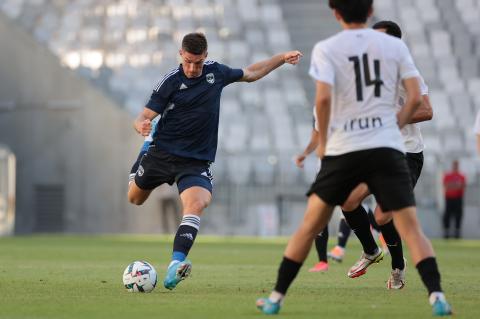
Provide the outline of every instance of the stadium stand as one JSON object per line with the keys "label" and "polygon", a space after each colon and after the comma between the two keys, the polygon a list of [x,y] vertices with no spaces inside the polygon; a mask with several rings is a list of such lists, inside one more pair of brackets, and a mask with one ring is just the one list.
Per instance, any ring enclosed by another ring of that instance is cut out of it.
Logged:
{"label": "stadium stand", "polygon": [[[85,0],[58,1],[40,0],[2,0],[0,4],[3,13],[32,33],[37,40],[56,54],[63,65],[76,71],[134,115],[141,109],[156,82],[178,62],[177,55],[180,40],[185,33],[196,29],[205,32],[209,41],[209,58],[237,67],[241,67],[280,51],[296,47],[305,53],[305,61],[297,68],[286,66],[256,84],[233,85],[225,90],[222,103],[219,148],[215,170],[217,183],[221,185],[231,184],[241,187],[258,187],[255,197],[259,202],[282,185],[301,185],[292,191],[301,194],[305,186],[313,179],[316,163],[315,159],[308,159],[305,171],[300,171],[294,166],[292,156],[307,142],[311,128],[311,108],[313,104],[313,84],[307,73],[313,43],[339,30],[327,5],[316,0],[289,1],[285,0],[105,0],[101,1]],[[468,173],[469,182],[474,190],[478,189],[480,165],[473,158],[475,154],[474,140],[471,133],[475,115],[480,106],[480,70],[479,66],[480,44],[480,0],[401,0],[375,0],[375,19],[393,19],[401,25],[416,62],[430,89],[430,95],[434,109],[434,120],[422,125],[427,148],[425,170],[419,190],[424,198],[438,198],[439,187],[428,187],[436,184],[439,172],[448,166],[452,158],[459,158]],[[241,206],[234,208],[241,214]]]}

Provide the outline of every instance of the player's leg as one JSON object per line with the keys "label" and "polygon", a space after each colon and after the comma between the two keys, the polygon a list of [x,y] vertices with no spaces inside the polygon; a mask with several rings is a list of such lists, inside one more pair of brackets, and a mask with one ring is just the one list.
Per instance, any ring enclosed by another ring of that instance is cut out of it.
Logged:
{"label": "player's leg", "polygon": [[450,233],[449,228],[450,230],[451,209],[451,200],[447,199],[445,201],[445,208],[443,218],[444,238],[447,239],[450,237]]}
{"label": "player's leg", "polygon": [[263,312],[267,314],[273,314],[278,313],[279,309],[289,287],[294,280],[309,252],[313,241],[319,232],[327,226],[334,208],[326,203],[315,194],[309,195],[309,197],[303,221],[289,241],[285,251],[284,256],[279,268],[276,284],[274,289],[268,298],[262,298],[257,300],[257,307]]}
{"label": "player's leg", "polygon": [[367,216],[368,216],[372,232],[375,231],[382,246],[382,250],[385,254],[389,253],[389,251],[387,245],[383,236],[381,232],[380,226],[376,221],[374,213],[368,206],[366,208],[367,212]]}
{"label": "player's leg", "polygon": [[421,278],[429,293],[429,300],[433,308],[434,315],[447,315],[451,314],[451,309],[449,305],[446,301],[440,285],[440,275],[436,261],[434,251],[430,242],[425,236],[418,221],[416,214],[415,201],[412,182],[410,178],[407,164],[404,155],[400,152],[389,149],[380,149],[372,153],[372,158],[377,159],[370,164],[373,169],[371,174],[366,175],[369,188],[375,196],[380,206],[387,212],[392,211],[395,226],[402,239],[406,242],[410,252],[412,260],[419,272]]}
{"label": "player's leg", "polygon": [[[375,213],[375,217],[376,221],[379,226],[391,256],[391,260],[392,270],[389,278],[387,281],[387,289],[400,289],[404,287],[405,283],[405,279],[406,265],[403,253],[402,241],[393,223],[393,216],[391,212],[382,212],[380,206],[377,206]],[[422,171],[424,159],[422,151],[419,153],[407,153],[406,158],[412,184],[413,187],[415,187]]]}
{"label": "player's leg", "polygon": [[143,166],[139,172],[140,164],[142,159],[146,153],[146,151],[142,149],[138,156],[136,161],[132,166],[129,176],[129,184],[127,196],[130,203],[137,205],[142,205],[146,200],[149,196],[152,190],[153,189],[142,189],[136,184],[135,179],[138,174],[145,179],[143,176],[145,172]]}
{"label": "player's leg", "polygon": [[347,242],[351,233],[351,229],[346,221],[343,215],[340,219],[337,236],[337,245],[333,248],[330,251],[327,255],[328,257],[337,262],[342,262],[345,252]]}
{"label": "player's leg", "polygon": [[355,188],[349,196],[345,203],[342,206],[342,211],[348,224],[352,230],[357,236],[361,243],[364,251],[367,254],[372,255],[376,254],[379,248],[376,243],[370,231],[370,223],[367,211],[361,203],[365,197],[369,195],[369,191],[366,184],[362,183]]}
{"label": "player's leg", "polygon": [[208,164],[200,164],[197,162],[193,162],[188,168],[183,167],[188,163],[182,163],[179,168],[180,173],[176,177],[183,209],[183,215],[182,220],[178,228],[174,239],[172,253],[171,261],[168,267],[166,276],[164,280],[164,286],[168,289],[174,289],[180,281],[186,278],[190,274],[191,268],[191,262],[186,258],[193,245],[200,227],[201,216],[205,208],[210,204],[212,196],[212,178]]}
{"label": "player's leg", "polygon": [[361,203],[365,197],[369,195],[369,191],[366,184],[362,183],[355,188],[351,193],[348,198],[342,206],[342,211],[348,224],[356,235],[362,245],[363,252],[360,258],[349,270],[347,275],[351,278],[355,278],[365,274],[368,267],[373,264],[377,263],[383,259],[383,251],[379,248],[374,239],[370,229],[370,223],[367,211]]}
{"label": "player's leg", "polygon": [[274,289],[268,298],[262,298],[257,301],[257,306],[264,314],[273,314],[278,313],[283,299],[289,287],[295,278],[304,261],[307,256],[313,241],[318,233],[327,226],[332,214],[334,206],[343,203],[354,188],[360,183],[359,178],[361,175],[358,169],[355,165],[358,161],[359,154],[347,154],[339,156],[325,157],[322,161],[322,167],[310,189],[307,194],[309,196],[303,221],[289,241],[279,268],[276,284]]}
{"label": "player's leg", "polygon": [[391,256],[391,264],[392,270],[389,278],[387,281],[387,289],[402,289],[405,285],[405,271],[406,266],[403,251],[402,241],[394,225],[392,212],[382,212],[381,208],[377,205],[375,212],[375,219],[379,227]]}
{"label": "player's leg", "polygon": [[415,207],[407,207],[393,213],[395,225],[402,238],[404,239],[409,249],[413,263],[415,264],[421,278],[429,293],[429,301],[433,308],[434,315],[451,315],[451,308],[447,302],[440,283],[440,275],[433,248],[430,242],[423,232],[417,219]]}
{"label": "player's leg", "polygon": [[315,238],[314,242],[316,250],[318,255],[319,260],[310,270],[309,268],[309,272],[323,272],[328,271],[327,247],[328,243],[329,232],[328,229],[328,224]]}
{"label": "player's leg", "polygon": [[135,181],[134,181],[130,183],[128,190],[128,194],[127,194],[129,202],[135,205],[142,205],[148,198],[152,190],[146,190],[142,189],[136,185]]}
{"label": "player's leg", "polygon": [[454,235],[456,239],[459,239],[461,236],[461,225],[463,214],[463,199],[461,198],[460,197],[457,201],[456,205],[455,216],[455,233]]}

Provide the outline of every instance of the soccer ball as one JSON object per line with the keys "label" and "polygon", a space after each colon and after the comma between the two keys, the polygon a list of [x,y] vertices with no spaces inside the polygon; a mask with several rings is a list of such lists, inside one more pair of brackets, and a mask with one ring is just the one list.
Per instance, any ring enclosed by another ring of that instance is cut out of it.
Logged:
{"label": "soccer ball", "polygon": [[156,271],[152,265],[145,261],[135,261],[128,265],[123,274],[123,283],[126,289],[130,292],[140,292],[144,293],[153,291],[156,285],[157,281],[157,275]]}

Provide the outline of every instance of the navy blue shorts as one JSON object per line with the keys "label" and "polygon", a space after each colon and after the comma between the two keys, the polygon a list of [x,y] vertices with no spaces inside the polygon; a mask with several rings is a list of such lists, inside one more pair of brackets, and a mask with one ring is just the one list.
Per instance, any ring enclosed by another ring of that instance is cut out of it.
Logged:
{"label": "navy blue shorts", "polygon": [[[142,189],[147,190],[151,190],[165,183],[171,184],[176,183],[180,193],[191,187],[198,186],[207,189],[211,194],[213,190],[213,176],[210,169],[211,162],[207,161],[186,158],[173,155],[158,149],[152,144],[146,153],[137,159],[138,163],[138,168],[136,171],[134,179],[137,186]],[[137,165],[135,163],[131,170]]]}

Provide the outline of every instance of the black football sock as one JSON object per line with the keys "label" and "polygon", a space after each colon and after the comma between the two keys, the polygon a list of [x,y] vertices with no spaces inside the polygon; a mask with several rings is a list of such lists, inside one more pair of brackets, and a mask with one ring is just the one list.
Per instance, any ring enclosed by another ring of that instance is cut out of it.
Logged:
{"label": "black football sock", "polygon": [[397,268],[402,270],[405,267],[403,253],[403,249],[401,239],[394,225],[393,221],[391,221],[384,225],[379,226],[384,239],[390,252],[391,258],[392,270]]}
{"label": "black football sock", "polygon": [[200,226],[200,217],[195,215],[184,215],[181,223],[178,229],[174,239],[173,247],[172,260],[176,260],[181,261],[185,260],[193,244]]}
{"label": "black football sock", "polygon": [[329,232],[328,231],[328,226],[326,226],[324,230],[316,236],[315,241],[315,245],[319,259],[319,261],[328,262],[327,259],[327,248]]}
{"label": "black football sock", "polygon": [[428,291],[429,295],[433,292],[442,292],[440,281],[440,275],[436,261],[435,257],[428,257],[419,262],[416,266],[422,280]]}
{"label": "black football sock", "polygon": [[378,247],[376,243],[370,230],[370,224],[368,216],[366,211],[361,204],[356,209],[350,212],[342,211],[348,224],[354,232],[361,243],[363,248],[364,252],[369,255],[374,255],[377,251]]}
{"label": "black football sock", "polygon": [[348,240],[351,233],[351,229],[344,218],[343,217],[340,221],[339,225],[338,236],[338,246],[345,248]]}
{"label": "black football sock", "polygon": [[369,211],[367,212],[369,219],[370,224],[374,230],[378,231],[376,232],[381,232],[380,226],[377,223],[375,219],[375,217],[372,211],[369,208]]}
{"label": "black football sock", "polygon": [[289,287],[295,278],[299,271],[303,263],[299,263],[287,258],[288,257],[284,257],[279,267],[277,281],[274,290],[284,295],[285,295]]}

